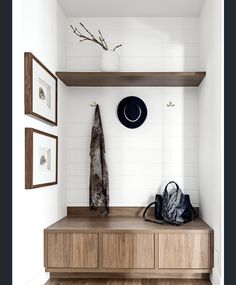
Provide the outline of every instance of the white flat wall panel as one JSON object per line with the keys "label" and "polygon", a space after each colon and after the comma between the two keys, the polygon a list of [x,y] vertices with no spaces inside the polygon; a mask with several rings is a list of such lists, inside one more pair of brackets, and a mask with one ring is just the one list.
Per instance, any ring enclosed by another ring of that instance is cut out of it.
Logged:
{"label": "white flat wall panel", "polygon": [[[27,0],[17,0],[13,2],[13,99],[13,191],[13,285],[39,285],[44,284],[49,277],[49,274],[45,272],[43,261],[43,229],[56,221],[66,215],[66,186],[65,167],[62,162],[64,159],[64,136],[63,121],[65,86],[60,81],[58,85],[58,105],[59,123],[58,127],[54,127],[24,114],[24,52],[28,51],[33,53],[37,58],[45,64],[48,69],[54,73],[57,69],[65,68],[65,15],[56,1],[38,0],[33,1]],[[59,145],[58,184],[51,186],[29,190],[25,190],[25,184],[24,180],[25,176],[25,127],[31,127],[59,136]]]}
{"label": "white flat wall panel", "polygon": [[223,112],[224,104],[223,81],[223,24],[223,1],[219,0],[207,0],[203,6],[200,18],[201,22],[200,27],[201,42],[200,44],[201,58],[200,62],[201,68],[205,70],[207,74],[199,89],[199,120],[200,142],[199,163],[200,185],[200,205],[201,203],[200,213],[202,217],[214,230],[214,266],[212,278],[212,284],[217,285],[224,283],[223,268],[223,231],[223,207],[224,203],[223,198],[224,189],[223,174],[223,120],[224,116]]}
{"label": "white flat wall panel", "polygon": [[[68,193],[67,200],[67,205],[73,206],[80,205],[88,205],[89,193],[89,168],[90,164],[89,149],[92,123],[95,109],[90,106],[91,102],[96,101],[100,106],[106,146],[106,156],[108,165],[110,184],[110,205],[117,206],[144,206],[153,199],[156,192],[162,192],[164,184],[173,179],[177,181],[186,193],[190,193],[193,204],[197,206],[199,202],[198,157],[198,98],[196,88],[109,88],[83,88],[69,88],[65,104],[66,114],[65,118],[66,132],[66,165],[67,189]],[[148,109],[148,117],[142,126],[136,129],[128,129],[119,122],[116,112],[119,101],[129,95],[137,96],[143,99]],[[170,100],[175,104],[175,108],[167,108],[167,104]]]}
{"label": "white flat wall panel", "polygon": [[[154,56],[146,57],[136,56],[124,57],[120,56],[120,71],[131,71],[135,72],[136,71],[145,72],[151,71],[149,72],[160,71],[171,71],[175,72],[182,71],[182,72],[187,71],[194,71],[199,70],[199,57],[186,57],[184,58],[175,56],[169,57]],[[91,56],[83,57],[71,56],[67,56],[67,69],[70,71],[100,71],[100,56]]]}
{"label": "white flat wall panel", "polygon": [[[119,51],[119,55],[123,57],[148,57],[152,56],[161,57],[199,57],[199,43],[187,43],[183,46],[182,44],[175,43],[169,44],[171,43],[150,43],[142,42],[138,44],[132,43],[126,43]],[[73,57],[94,57],[99,56],[101,48],[97,45],[86,42],[82,44],[77,42],[67,43],[67,52],[68,56]],[[116,42],[110,44],[116,45]]]}
{"label": "white flat wall panel", "polygon": [[[111,206],[121,206],[124,200],[128,199],[132,194],[133,198],[131,202],[130,200],[129,206],[137,206],[137,204],[144,207],[147,206],[146,202],[151,203],[155,198],[156,197],[152,194],[157,190],[155,188],[149,189],[145,189],[145,191],[140,191],[142,189],[135,189],[129,188],[125,190],[127,191],[122,191],[121,189],[111,190],[110,193],[114,198],[114,202],[111,202]],[[73,206],[76,204],[77,206],[81,206],[88,205],[89,201],[89,197],[85,189],[81,189],[79,190],[72,190],[68,191],[68,200],[74,202],[68,202],[68,206]],[[197,205],[199,200],[199,192],[197,191],[193,191],[189,190],[188,193],[191,197],[191,200],[194,205]],[[143,201],[147,201],[144,203],[140,204],[140,197]],[[136,194],[138,190],[140,194],[138,198]]]}
{"label": "white flat wall panel", "polygon": [[145,17],[143,16],[152,17],[188,17],[199,16],[201,9],[204,0],[180,0],[176,1],[170,0],[148,0],[148,2],[141,0],[119,0],[118,2],[107,0],[100,0],[99,2],[96,0],[58,0],[61,4],[65,11],[66,15],[70,16],[79,17],[130,17],[128,16],[137,17]]}
{"label": "white flat wall panel", "polygon": [[100,71],[100,57],[102,50],[99,46],[91,42],[86,41],[81,43],[80,38],[74,35],[70,25],[76,26],[83,32],[83,28],[79,24],[81,21],[95,36],[100,28],[111,50],[118,44],[124,44],[117,51],[120,56],[120,71],[190,71],[199,69],[199,18],[195,17],[191,18],[147,18],[67,18],[67,69],[73,71],[73,70],[82,71]]}
{"label": "white flat wall panel", "polygon": [[[183,174],[182,167],[181,163],[177,164],[163,163],[153,163],[150,168],[150,162],[146,163],[138,164],[129,162],[124,165],[123,163],[114,163],[110,164],[109,171],[110,176],[124,176],[122,175],[130,176],[134,176],[138,174],[136,173],[141,173],[146,176],[155,176],[159,173],[164,173],[164,175],[168,175],[172,177],[181,177]],[[67,173],[68,177],[78,176],[78,173],[83,176],[87,176],[88,178],[89,172],[89,163],[82,163],[70,163],[67,168]],[[188,164],[187,162],[184,166],[184,174],[188,177],[192,177],[194,178],[196,174],[198,174],[198,163],[194,163]]]}

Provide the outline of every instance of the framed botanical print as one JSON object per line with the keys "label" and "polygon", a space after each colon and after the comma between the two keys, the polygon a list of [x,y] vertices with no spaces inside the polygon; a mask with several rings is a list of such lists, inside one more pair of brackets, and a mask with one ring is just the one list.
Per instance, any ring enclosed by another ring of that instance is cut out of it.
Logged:
{"label": "framed botanical print", "polygon": [[26,128],[25,131],[25,188],[29,189],[47,186],[57,184],[58,176],[58,137],[51,134],[47,133],[31,128]]}
{"label": "framed botanical print", "polygon": [[25,113],[41,120],[52,125],[57,125],[57,79],[31,52],[26,52],[24,56],[25,64]]}

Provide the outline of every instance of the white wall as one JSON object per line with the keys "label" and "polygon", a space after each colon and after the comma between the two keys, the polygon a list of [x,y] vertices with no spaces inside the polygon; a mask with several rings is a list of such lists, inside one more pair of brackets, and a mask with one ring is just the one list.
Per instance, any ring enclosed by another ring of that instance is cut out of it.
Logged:
{"label": "white wall", "polygon": [[67,18],[67,69],[78,71],[99,71],[99,59],[102,49],[97,45],[89,41],[79,42],[80,38],[74,35],[70,27],[71,24],[79,28],[79,22],[82,22],[92,33],[97,34],[97,28],[101,30],[110,48],[114,47],[118,44],[123,44],[123,47],[116,49],[120,56],[121,65],[120,71],[183,71],[198,70],[199,64],[199,18],[167,18],[107,18]]}
{"label": "white wall", "polygon": [[200,172],[200,210],[202,218],[214,229],[214,236],[215,242],[214,247],[215,267],[213,271],[212,279],[213,285],[223,284],[222,266],[223,258],[222,253],[223,249],[222,244],[223,227],[221,222],[223,213],[222,209],[223,201],[223,157],[223,105],[222,64],[222,29],[223,1],[219,0],[206,0],[201,12],[200,23],[200,41],[201,69],[206,70],[207,75],[200,88],[199,116],[200,142],[200,162],[199,166]]}
{"label": "white wall", "polygon": [[[66,206],[64,171],[62,162],[64,153],[63,150],[63,122],[61,119],[64,111],[63,106],[65,88],[63,84],[59,83],[58,89],[59,103],[59,127],[52,127],[45,123],[39,121],[28,116],[24,115],[24,51],[30,51],[40,60],[53,72],[60,68],[64,68],[65,50],[64,30],[65,24],[65,17],[56,0],[49,1],[45,0],[15,0],[13,3],[13,284],[18,285],[43,285],[49,275],[44,272],[43,259],[43,229],[66,214]],[[51,133],[59,136],[59,181],[58,185],[30,190],[25,190],[24,185],[24,179],[25,175],[24,170],[25,165],[24,158],[24,131],[25,127],[31,127]]]}
{"label": "white wall", "polygon": [[[100,105],[101,115],[104,129],[110,185],[110,205],[117,206],[144,206],[153,199],[158,189],[171,179],[176,180],[185,191],[191,195],[191,200],[195,206],[199,206],[198,151],[198,88],[157,88],[151,87],[125,88],[87,88],[69,87],[67,91],[67,99],[65,103],[66,114],[64,119],[66,126],[67,205],[71,206],[82,205],[88,205],[89,165],[89,148],[91,129],[94,112],[90,105],[94,100]],[[102,50],[91,42],[80,43],[78,38],[71,32],[70,23],[77,26],[81,20],[95,35],[97,28],[101,29],[110,46],[114,46],[121,43],[125,45],[117,51],[121,57],[121,71],[176,71],[199,70],[199,18],[67,18],[67,70],[88,71],[99,71],[99,57]],[[120,99],[130,95],[137,96],[143,99],[148,109],[148,117],[142,126],[136,129],[127,129],[117,120],[116,109]],[[171,100],[175,105],[174,109],[165,106]]]}

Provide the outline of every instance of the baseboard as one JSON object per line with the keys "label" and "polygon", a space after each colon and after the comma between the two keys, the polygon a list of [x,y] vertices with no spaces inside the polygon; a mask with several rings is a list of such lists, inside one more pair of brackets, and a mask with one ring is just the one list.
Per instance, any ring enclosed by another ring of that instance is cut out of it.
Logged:
{"label": "baseboard", "polygon": [[50,278],[55,279],[109,279],[192,279],[197,280],[195,279],[203,280],[201,279],[209,280],[209,273],[188,273],[190,272],[182,273],[159,273],[155,274],[151,273],[130,273],[126,272],[122,273],[116,273],[112,272],[108,273],[95,273],[91,272],[85,273],[69,273],[51,272],[50,274]]}
{"label": "baseboard", "polygon": [[210,273],[210,278],[212,285],[223,285],[223,283],[221,283],[221,279],[218,273],[213,269],[213,271],[211,275]]}

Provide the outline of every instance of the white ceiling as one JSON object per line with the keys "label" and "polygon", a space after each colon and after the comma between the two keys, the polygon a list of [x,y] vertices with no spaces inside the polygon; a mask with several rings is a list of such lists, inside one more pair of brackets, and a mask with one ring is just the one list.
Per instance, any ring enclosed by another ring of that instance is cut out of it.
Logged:
{"label": "white ceiling", "polygon": [[200,16],[201,8],[205,0],[58,0],[65,13],[69,17],[189,17]]}

